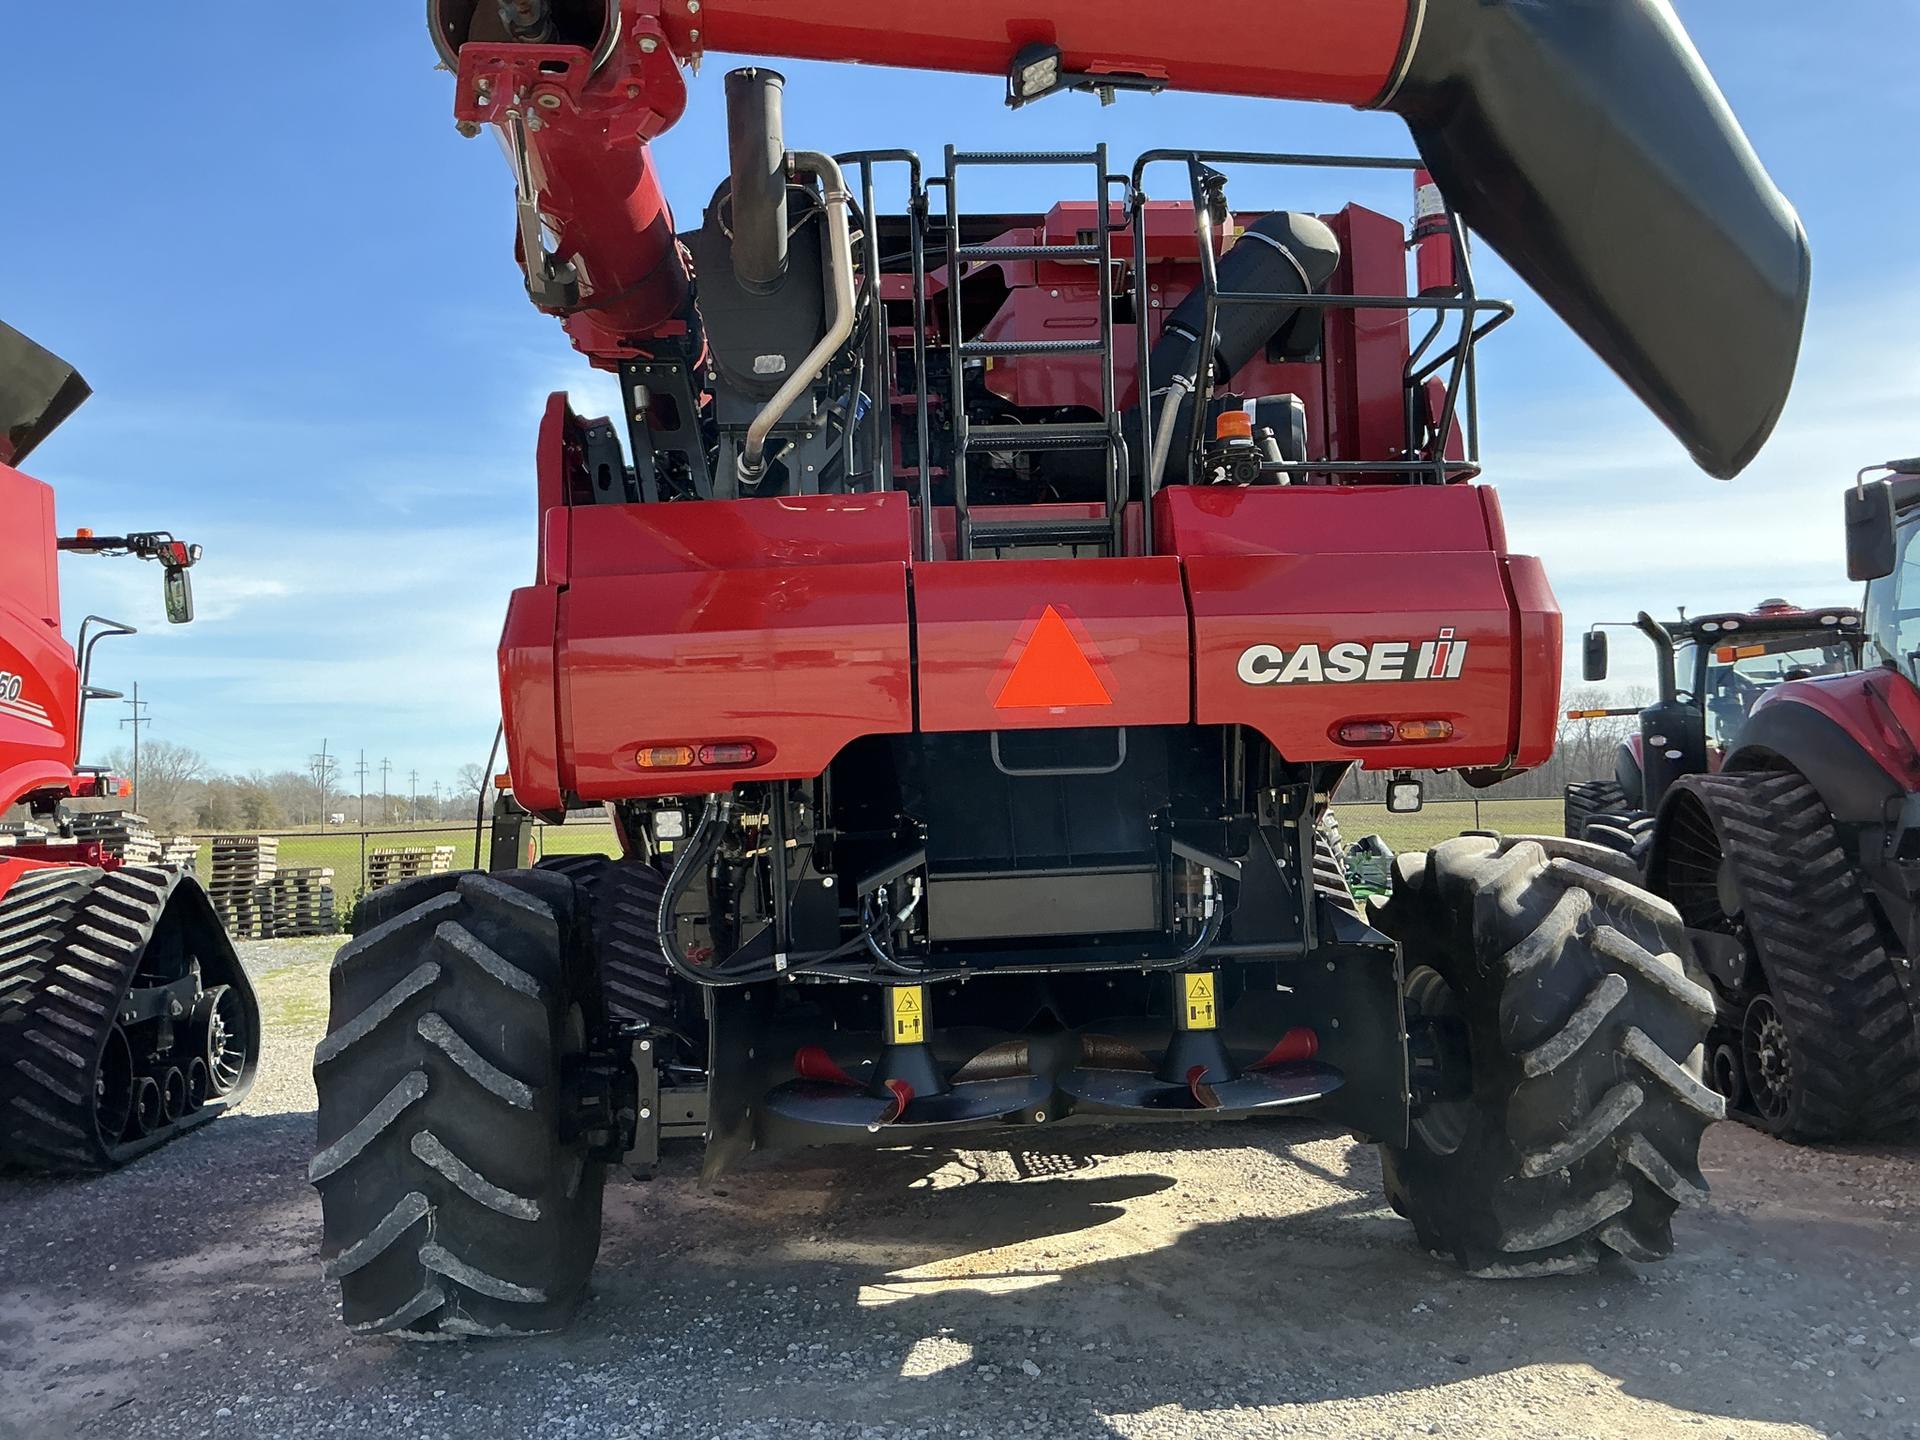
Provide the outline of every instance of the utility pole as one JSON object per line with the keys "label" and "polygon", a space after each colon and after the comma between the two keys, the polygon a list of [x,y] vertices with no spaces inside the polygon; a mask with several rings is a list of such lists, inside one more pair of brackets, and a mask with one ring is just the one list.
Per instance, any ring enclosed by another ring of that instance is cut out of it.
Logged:
{"label": "utility pole", "polygon": [[389,759],[383,757],[380,763],[380,769],[382,780],[382,804],[380,812],[381,823],[383,827],[391,823],[391,810],[389,792],[389,775],[392,767]]}
{"label": "utility pole", "polygon": [[366,797],[368,769],[364,749],[359,752],[357,767],[357,774],[360,804],[360,827],[363,832],[367,829],[366,812]]}
{"label": "utility pole", "polygon": [[442,783],[437,780],[433,783],[434,805],[434,817],[436,821],[443,818],[441,808],[441,799]]}
{"label": "utility pole", "polygon": [[130,716],[119,721],[122,727],[131,727],[132,739],[132,810],[139,814],[140,800],[140,728],[151,721],[147,714],[148,705],[139,698],[139,683],[135,681],[132,687],[132,698],[123,702],[131,711]]}
{"label": "utility pole", "polygon": [[418,772],[417,768],[409,771],[410,794],[409,815],[409,824],[418,823]]}
{"label": "utility pole", "polygon": [[323,830],[329,822],[328,797],[335,760],[328,753],[328,741],[323,738],[322,749],[317,755],[310,757],[310,770],[319,789],[319,822]]}

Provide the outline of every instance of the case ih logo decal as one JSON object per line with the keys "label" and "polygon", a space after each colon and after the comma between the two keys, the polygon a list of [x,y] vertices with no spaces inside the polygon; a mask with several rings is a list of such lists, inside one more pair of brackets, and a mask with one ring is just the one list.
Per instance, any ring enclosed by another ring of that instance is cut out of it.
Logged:
{"label": "case ih logo decal", "polygon": [[52,728],[52,723],[45,709],[37,704],[22,698],[23,678],[10,672],[0,671],[0,715],[16,718],[47,728]]}
{"label": "case ih logo decal", "polygon": [[1329,646],[1302,645],[1289,652],[1274,645],[1255,645],[1242,652],[1237,667],[1239,678],[1248,685],[1266,685],[1457,680],[1462,674],[1469,642],[1456,638],[1454,628],[1442,628],[1437,638],[1423,641],[1340,642]]}

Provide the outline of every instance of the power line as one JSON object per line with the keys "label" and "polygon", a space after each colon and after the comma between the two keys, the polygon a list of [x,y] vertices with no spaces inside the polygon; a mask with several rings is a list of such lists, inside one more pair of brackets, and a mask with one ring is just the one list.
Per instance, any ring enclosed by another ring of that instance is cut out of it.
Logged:
{"label": "power line", "polygon": [[336,761],[328,752],[328,741],[323,738],[321,751],[316,755],[310,757],[310,771],[319,789],[319,820],[323,828],[328,822],[328,796]]}
{"label": "power line", "polygon": [[146,712],[150,707],[139,698],[139,683],[135,681],[132,687],[132,698],[122,702],[133,712],[119,722],[122,727],[132,727],[132,808],[135,813],[140,813],[140,728],[152,722]]}

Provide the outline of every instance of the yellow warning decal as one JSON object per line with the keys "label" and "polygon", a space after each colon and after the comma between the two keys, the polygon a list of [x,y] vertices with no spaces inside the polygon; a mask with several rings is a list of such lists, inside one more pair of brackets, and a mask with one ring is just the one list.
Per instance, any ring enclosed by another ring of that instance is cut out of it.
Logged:
{"label": "yellow warning decal", "polygon": [[1190,973],[1183,976],[1186,1011],[1186,1024],[1189,1029],[1209,1030],[1215,1028],[1216,1021],[1215,998],[1215,977],[1208,973]]}
{"label": "yellow warning decal", "polygon": [[895,1045],[924,1043],[925,989],[919,986],[897,986],[889,991],[892,1024],[890,1042]]}

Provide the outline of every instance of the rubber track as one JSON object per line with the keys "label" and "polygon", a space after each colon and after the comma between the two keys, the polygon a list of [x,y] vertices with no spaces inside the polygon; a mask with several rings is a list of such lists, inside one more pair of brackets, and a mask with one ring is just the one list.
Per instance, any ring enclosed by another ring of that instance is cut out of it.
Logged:
{"label": "rubber track", "polygon": [[1475,836],[1448,841],[1427,854],[1398,857],[1394,892],[1374,913],[1381,928],[1402,941],[1408,967],[1436,967],[1454,989],[1474,1052],[1475,1084],[1462,1145],[1445,1155],[1416,1133],[1406,1149],[1382,1146],[1389,1197],[1430,1249],[1452,1253],[1471,1272],[1489,1279],[1572,1273],[1590,1268],[1607,1252],[1650,1261],[1672,1252],[1671,1214],[1707,1194],[1697,1161],[1701,1135],[1725,1110],[1698,1073],[1699,1046],[1713,1018],[1713,996],[1686,977],[1678,953],[1685,933],[1673,908],[1622,878],[1620,857],[1576,841]]}
{"label": "rubber track", "polygon": [[1315,827],[1313,875],[1316,890],[1337,908],[1357,918],[1361,913],[1348,881],[1343,857],[1339,853],[1323,823]]}
{"label": "rubber track", "polygon": [[308,1172],[323,1201],[323,1273],[341,1285],[343,1317],[354,1331],[424,1339],[444,1335],[529,1335],[563,1326],[583,1296],[598,1243],[601,1170],[560,1140],[561,1034],[569,1002],[565,953],[574,893],[571,875],[533,872],[461,875],[453,885],[351,941],[333,961],[330,1030],[315,1052],[320,1144]]}
{"label": "rubber track", "polygon": [[26,874],[0,898],[0,1164],[57,1173],[105,1171],[228,1109],[244,1091],[210,1103],[206,1110],[133,1146],[107,1148],[99,1138],[94,1112],[95,1069],[101,1051],[179,876],[161,867],[127,867],[112,871],[75,866]]}
{"label": "rubber track", "polygon": [[1707,808],[1731,866],[1749,934],[1788,1032],[1801,1095],[1800,1112],[1788,1135],[1801,1140],[1855,1138],[1884,1134],[1920,1120],[1920,1035],[1911,1001],[1883,944],[1862,883],[1816,790],[1796,774],[1693,776],[1680,783]]}
{"label": "rubber track", "polygon": [[1564,828],[1567,838],[1584,839],[1587,824],[1600,814],[1624,812],[1629,809],[1625,792],[1616,782],[1605,780],[1574,783],[1566,788],[1564,800]]}
{"label": "rubber track", "polygon": [[674,1022],[676,981],[658,943],[658,909],[665,882],[656,867],[642,861],[611,865],[593,895],[593,946],[610,1016],[617,1021],[671,1026]]}

